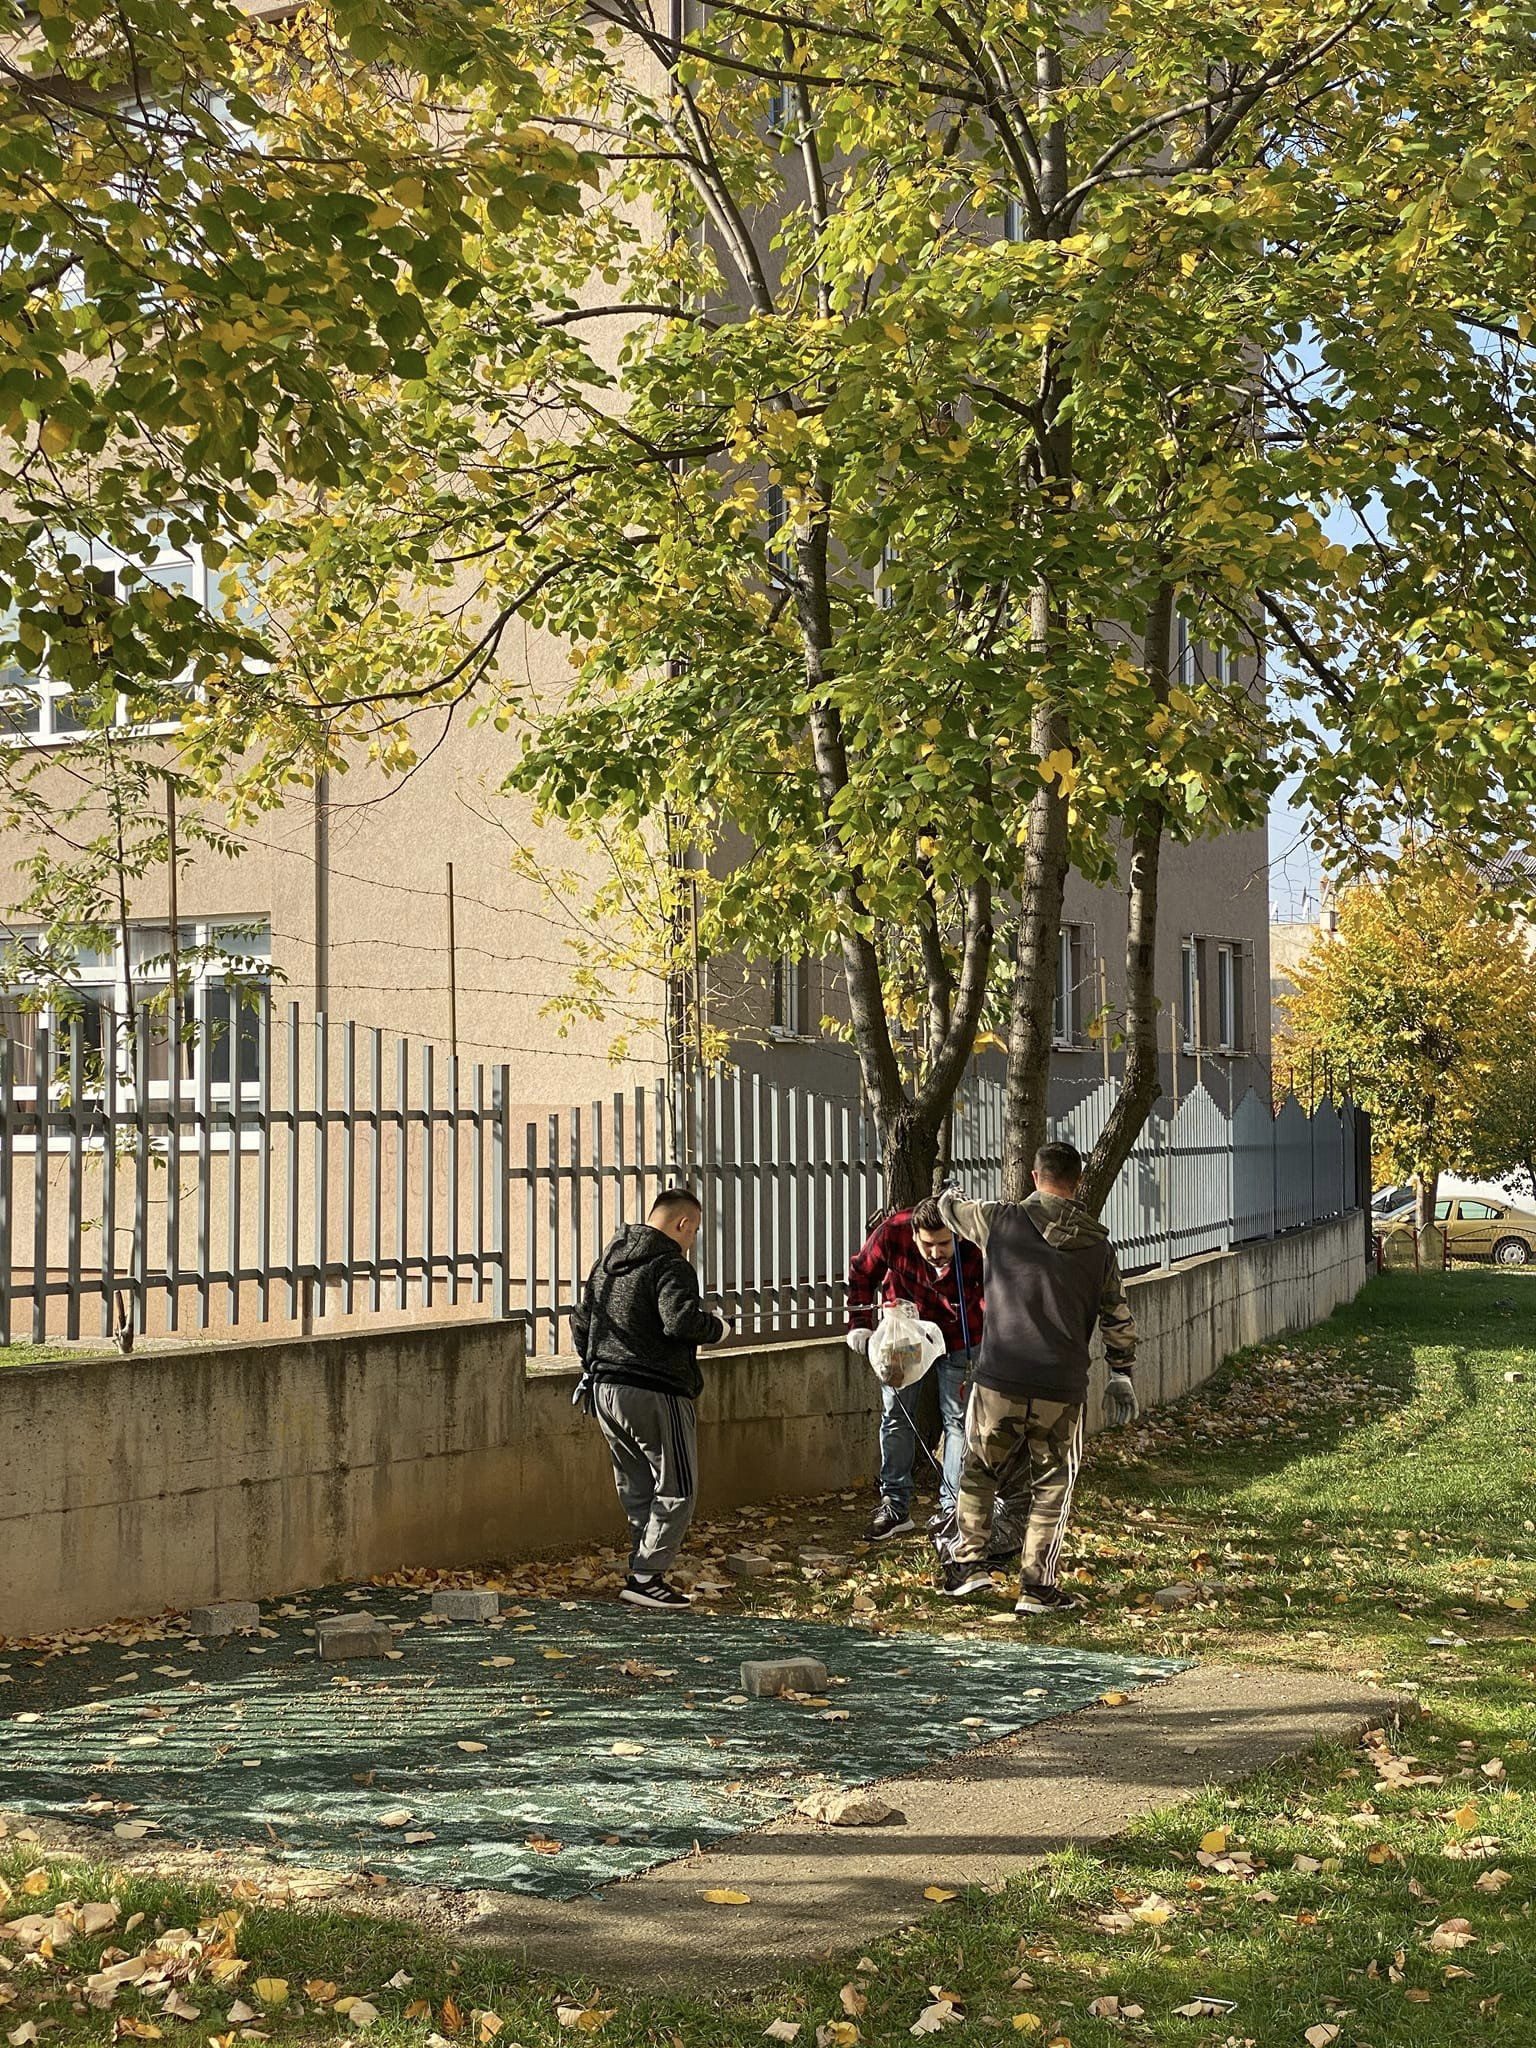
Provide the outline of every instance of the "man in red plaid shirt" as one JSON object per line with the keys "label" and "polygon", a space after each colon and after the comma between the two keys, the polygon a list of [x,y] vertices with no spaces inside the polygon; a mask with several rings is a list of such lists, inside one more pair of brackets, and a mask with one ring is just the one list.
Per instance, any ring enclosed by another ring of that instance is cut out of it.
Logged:
{"label": "man in red plaid shirt", "polygon": [[[909,1211],[896,1212],[876,1227],[851,1263],[848,1287],[849,1343],[866,1356],[878,1305],[890,1301],[911,1302],[918,1316],[935,1324],[943,1334],[946,1351],[934,1364],[944,1435],[939,1511],[932,1524],[940,1529],[952,1521],[965,1444],[964,1419],[966,1382],[983,1333],[982,1257],[977,1247],[956,1237],[942,1219],[936,1201],[928,1197]],[[910,1515],[916,1442],[915,1412],[923,1381],[908,1388],[882,1388],[880,1500],[869,1532],[877,1543],[911,1532],[915,1527]]]}

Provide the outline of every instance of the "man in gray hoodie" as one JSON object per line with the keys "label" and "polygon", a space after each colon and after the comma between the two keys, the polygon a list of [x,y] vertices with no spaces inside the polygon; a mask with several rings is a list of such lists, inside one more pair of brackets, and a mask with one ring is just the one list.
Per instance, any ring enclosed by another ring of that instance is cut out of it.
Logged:
{"label": "man in gray hoodie", "polygon": [[1095,1325],[1103,1329],[1110,1376],[1106,1405],[1112,1424],[1133,1421],[1139,1409],[1131,1380],[1137,1333],[1107,1230],[1076,1200],[1084,1168],[1080,1152],[1067,1142],[1042,1145],[1033,1164],[1034,1191],[1021,1203],[973,1202],[948,1189],[937,1198],[946,1224],[983,1249],[986,1317],[980,1360],[973,1368],[966,1420],[966,1448],[957,1500],[958,1537],[951,1559],[940,1563],[940,1590],[958,1599],[992,1586],[987,1564],[997,1495],[1028,1507],[1017,1611],[1021,1616],[1073,1610],[1082,1604],[1057,1584],[1057,1572],[1084,1441],[1090,1348]]}
{"label": "man in gray hoodie", "polygon": [[688,1188],[667,1188],[656,1198],[645,1223],[625,1226],[611,1240],[589,1275],[573,1317],[574,1334],[584,1370],[577,1398],[587,1400],[601,1427],[612,1457],[617,1493],[631,1530],[630,1573],[618,1597],[627,1604],[658,1610],[689,1607],[689,1596],[666,1581],[693,1518],[697,1487],[696,1401],[703,1385],[696,1349],[722,1341],[730,1329],[723,1317],[703,1307],[699,1280],[689,1258],[702,1218],[701,1204]]}

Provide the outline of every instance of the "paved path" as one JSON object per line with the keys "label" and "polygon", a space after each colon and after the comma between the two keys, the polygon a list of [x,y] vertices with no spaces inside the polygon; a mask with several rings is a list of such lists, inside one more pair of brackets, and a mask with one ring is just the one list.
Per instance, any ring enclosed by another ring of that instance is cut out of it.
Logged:
{"label": "paved path", "polygon": [[[1008,1878],[1061,1847],[1101,1845],[1136,1816],[1187,1798],[1209,1784],[1236,1781],[1325,1741],[1350,1743],[1398,1710],[1396,1697],[1332,1675],[1298,1670],[1204,1666],[1137,1694],[1125,1706],[1094,1708],[1038,1726],[917,1779],[888,1781],[879,1789],[906,1818],[902,1826],[834,1830],[791,1818],[707,1853],[610,1887],[604,1895],[561,1904],[505,1893],[481,1894],[462,1937],[522,1949],[534,1966],[577,1973],[605,1985],[704,1976],[716,1987],[770,1982],[787,1961],[856,1947],[932,1911],[924,1889]],[[712,1906],[700,1894],[715,1887],[748,1893],[747,1907]]]}

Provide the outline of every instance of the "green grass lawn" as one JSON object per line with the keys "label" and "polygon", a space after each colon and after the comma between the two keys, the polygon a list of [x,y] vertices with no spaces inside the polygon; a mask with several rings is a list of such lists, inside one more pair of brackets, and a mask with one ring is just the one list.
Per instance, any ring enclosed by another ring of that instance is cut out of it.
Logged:
{"label": "green grass lawn", "polygon": [[[52,1959],[0,1968],[0,2037],[51,2044],[128,2038],[316,2043],[359,2037],[343,1999],[361,1996],[379,2010],[369,2040],[495,2041],[539,2048],[586,2031],[560,2026],[560,2003],[613,2014],[591,2028],[607,2048],[748,2048],[774,2019],[801,2024],[800,2046],[901,2045],[938,1985],[964,2017],[941,2033],[956,2048],[1012,2038],[1090,2048],[1127,2040],[1196,2048],[1310,2043],[1310,2048],[1469,2048],[1536,2041],[1536,1770],[1530,1747],[1536,1716],[1536,1295],[1495,1273],[1385,1277],[1319,1330],[1241,1357],[1197,1397],[1096,1448],[1079,1500],[1077,1580],[1094,1602],[1081,1630],[1088,1642],[1162,1653],[1326,1665],[1418,1691],[1423,1713],[1392,1741],[1323,1754],[1139,1825],[1101,1856],[1062,1855],[1006,1888],[968,1891],[912,1930],[746,1998],[628,1994],[602,1982],[532,1978],[519,1966],[367,1911],[305,1908],[51,1859],[39,1846],[0,1843],[11,1916],[72,1899],[116,1900],[120,1922],[105,1942],[134,1953],[155,1930],[205,1928],[211,1950],[182,1996],[200,2015],[183,2021],[124,1991],[110,2013],[90,2010],[81,1988],[104,1939],[80,1935]],[[858,1555],[837,1579],[755,1581],[743,1598],[763,1606],[956,1626],[933,1593],[920,1547]],[[706,1543],[795,1522],[760,1512],[702,1533]],[[1150,1594],[1178,1579],[1198,1588],[1197,1606],[1165,1615]]]}

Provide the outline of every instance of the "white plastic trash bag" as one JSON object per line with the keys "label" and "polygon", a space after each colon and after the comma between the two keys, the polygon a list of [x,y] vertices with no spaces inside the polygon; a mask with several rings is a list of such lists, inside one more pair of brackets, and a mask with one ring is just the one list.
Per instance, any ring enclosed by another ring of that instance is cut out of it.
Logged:
{"label": "white plastic trash bag", "polygon": [[943,1335],[935,1323],[919,1318],[911,1302],[887,1302],[871,1336],[868,1351],[868,1361],[883,1385],[900,1390],[916,1383],[944,1351]]}

